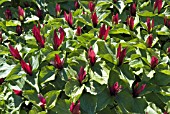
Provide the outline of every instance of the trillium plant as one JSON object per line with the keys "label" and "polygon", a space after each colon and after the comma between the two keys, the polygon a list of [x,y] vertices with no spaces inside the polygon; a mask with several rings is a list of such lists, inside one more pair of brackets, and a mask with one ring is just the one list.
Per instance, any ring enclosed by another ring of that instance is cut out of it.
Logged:
{"label": "trillium plant", "polygon": [[76,0],[0,0],[0,92],[0,113],[4,114],[93,114],[170,114],[170,14],[170,0]]}

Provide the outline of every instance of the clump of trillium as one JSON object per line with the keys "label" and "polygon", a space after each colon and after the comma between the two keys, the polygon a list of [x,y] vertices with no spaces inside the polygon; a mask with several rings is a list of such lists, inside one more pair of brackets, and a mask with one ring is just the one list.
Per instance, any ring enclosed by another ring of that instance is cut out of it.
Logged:
{"label": "clump of trillium", "polygon": [[157,7],[158,11],[159,14],[162,8],[162,0],[155,0],[154,7],[154,11],[155,11]]}
{"label": "clump of trillium", "polygon": [[46,103],[46,99],[40,94],[38,94],[38,99],[39,97],[40,103],[39,104],[42,109],[45,110]]}
{"label": "clump of trillium", "polygon": [[151,70],[152,69],[153,69],[158,65],[159,61],[157,57],[156,56],[152,56],[150,63]]}
{"label": "clump of trillium", "polygon": [[110,27],[109,25],[106,30],[105,24],[104,23],[100,29],[98,38],[99,37],[101,39],[107,40],[106,39],[109,33]]}
{"label": "clump of trillium", "polygon": [[146,85],[147,84],[142,84],[139,88],[139,82],[135,82],[137,83],[133,85],[135,86],[132,86],[132,94],[134,98],[139,96],[140,93],[145,89]]}
{"label": "clump of trillium", "polygon": [[117,92],[120,92],[122,88],[122,86],[117,83],[119,82],[115,82],[109,89],[110,90],[110,94],[113,96],[115,96],[119,93]]}
{"label": "clump of trillium", "polygon": [[41,48],[42,48],[46,47],[44,46],[45,44],[45,39],[41,36],[40,32],[40,28],[36,27],[36,25],[34,25],[33,29],[32,27],[32,32],[38,44]]}
{"label": "clump of trillium", "polygon": [[65,33],[63,29],[63,28],[60,27],[58,30],[58,31],[60,34],[60,39],[58,36],[56,32],[56,30],[54,30],[54,35],[53,42],[53,46],[54,50],[57,50],[58,48],[62,43],[64,41]]}
{"label": "clump of trillium", "polygon": [[81,85],[86,76],[86,70],[85,72],[84,67],[81,66],[78,74],[77,80],[78,80]]}
{"label": "clump of trillium", "polygon": [[150,22],[150,18],[147,18],[147,22],[148,32],[149,33],[153,30],[154,24],[154,19],[152,19],[152,23]]}
{"label": "clump of trillium", "polygon": [[68,15],[64,10],[64,16],[66,21],[69,25],[71,28],[73,24],[73,20],[72,13],[71,10]]}
{"label": "clump of trillium", "polygon": [[22,9],[19,5],[18,8],[18,19],[19,21],[23,21],[25,16],[25,12],[24,9]]}
{"label": "clump of trillium", "polygon": [[126,55],[126,48],[123,49],[123,51],[120,43],[117,49],[117,54],[116,58],[118,59],[118,66],[122,65],[124,59]]}
{"label": "clump of trillium", "polygon": [[76,104],[73,102],[71,103],[70,108],[70,112],[73,114],[80,114],[81,113],[80,110],[80,100],[78,100]]}
{"label": "clump of trillium", "polygon": [[90,61],[90,63],[93,67],[96,61],[96,55],[93,49],[92,50],[92,46],[91,45],[88,51],[88,57]]}

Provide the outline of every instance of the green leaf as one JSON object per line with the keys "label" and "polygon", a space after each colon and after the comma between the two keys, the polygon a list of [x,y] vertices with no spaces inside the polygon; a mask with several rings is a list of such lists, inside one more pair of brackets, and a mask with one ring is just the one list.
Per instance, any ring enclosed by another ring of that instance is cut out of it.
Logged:
{"label": "green leaf", "polygon": [[91,95],[86,93],[82,95],[80,99],[80,103],[81,107],[86,113],[91,114],[95,114],[96,109],[97,105],[97,98],[93,95]]}
{"label": "green leaf", "polygon": [[150,17],[157,16],[152,12],[150,12],[146,10],[144,11],[142,11],[138,13],[139,16]]}

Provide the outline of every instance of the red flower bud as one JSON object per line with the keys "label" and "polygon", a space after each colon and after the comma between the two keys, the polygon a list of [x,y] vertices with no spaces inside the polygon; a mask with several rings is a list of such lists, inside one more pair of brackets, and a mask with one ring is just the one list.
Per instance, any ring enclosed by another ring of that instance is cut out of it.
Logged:
{"label": "red flower bud", "polygon": [[151,68],[152,69],[153,69],[158,65],[159,61],[157,57],[156,56],[152,56],[150,64]]}
{"label": "red flower bud", "polygon": [[22,33],[22,27],[19,25],[17,25],[16,28],[16,32],[19,37]]}
{"label": "red flower bud", "polygon": [[156,8],[158,8],[158,12],[159,14],[162,7],[162,0],[155,0],[154,6],[154,10],[155,12]]}
{"label": "red flower bud", "polygon": [[119,20],[119,17],[117,12],[115,16],[114,14],[112,17],[112,23],[117,24],[118,24]]}
{"label": "red flower bud", "polygon": [[61,69],[63,68],[64,60],[61,61],[61,60],[58,54],[55,55],[54,65],[56,68]]}
{"label": "red flower bud", "polygon": [[94,12],[94,14],[93,12],[91,16],[92,22],[94,27],[96,27],[98,23],[98,18],[96,14],[96,12]]}
{"label": "red flower bud", "polygon": [[130,17],[128,17],[126,21],[128,26],[129,26],[130,30],[133,30],[134,28],[134,19],[131,15]]}
{"label": "red flower bud", "polygon": [[20,62],[21,66],[25,72],[31,76],[32,74],[32,67],[30,63],[27,64],[24,60],[21,60]]}
{"label": "red flower bud", "polygon": [[5,78],[0,78],[0,85],[2,85],[3,81],[4,83]]}
{"label": "red flower bud", "polygon": [[152,18],[152,25],[150,22],[150,18],[147,18],[147,22],[148,32],[151,33],[149,32],[153,29],[154,25],[154,20]]}
{"label": "red flower bud", "polygon": [[18,20],[23,21],[23,20],[25,16],[24,8],[23,10],[19,5],[18,8]]}
{"label": "red flower bud", "polygon": [[9,47],[11,55],[16,59],[21,60],[22,59],[17,48],[16,49],[11,45],[9,43]]}
{"label": "red flower bud", "polygon": [[136,3],[132,3],[134,4],[131,4],[130,8],[130,12],[131,16],[136,16]]}
{"label": "red flower bud", "polygon": [[104,23],[100,29],[98,38],[99,37],[101,40],[104,36],[104,40],[106,40],[107,37],[110,29],[110,27],[107,27],[107,30]]}
{"label": "red flower bud", "polygon": [[78,100],[77,104],[76,104],[72,102],[70,106],[70,112],[73,114],[80,114],[80,100]]}
{"label": "red flower bud", "polygon": [[0,30],[0,44],[1,44],[3,40],[2,36],[2,32]]}
{"label": "red flower bud", "polygon": [[62,43],[64,39],[65,35],[65,34],[64,30],[60,27],[58,31],[59,31],[60,35],[60,38],[58,38],[58,36],[56,32],[56,30],[54,30],[54,35],[53,42],[54,42],[53,46],[54,50],[58,50],[57,49]]}
{"label": "red flower bud", "polygon": [[56,4],[55,11],[56,11],[56,15],[59,16],[61,12],[60,5],[61,4]]}
{"label": "red flower bud", "polygon": [[92,46],[90,46],[90,49],[88,51],[88,57],[90,60],[91,65],[93,66],[95,64],[96,60],[96,55],[93,49],[92,50]]}
{"label": "red flower bud", "polygon": [[37,14],[36,14],[38,18],[39,16],[39,19],[42,19],[43,17],[43,11],[39,9],[37,9]]}
{"label": "red flower bud", "polygon": [[117,56],[116,56],[119,60],[118,66],[120,66],[123,62],[124,59],[126,55],[126,48],[124,48],[121,52],[121,48],[122,48],[120,43],[117,49]]}
{"label": "red flower bud", "polygon": [[42,109],[45,109],[46,101],[46,99],[40,94],[38,94],[38,97],[40,101],[40,105]]}
{"label": "red flower bud", "polygon": [[166,19],[168,18],[166,16],[164,19],[164,25],[169,28],[170,28],[170,19]]}
{"label": "red flower bud", "polygon": [[93,12],[95,8],[95,3],[94,5],[92,1],[90,1],[88,5],[88,9],[89,7],[91,14]]}
{"label": "red flower bud", "polygon": [[146,85],[147,84],[141,84],[143,85],[139,87],[139,83],[137,82],[135,86],[131,88],[134,88],[132,89],[133,91],[132,90],[133,97],[138,97],[141,92],[145,89]]}
{"label": "red flower bud", "polygon": [[118,82],[114,83],[116,84],[112,84],[114,85],[108,89],[110,89],[110,94],[114,96],[116,96],[118,92],[120,92],[122,88],[122,86],[118,84]]}
{"label": "red flower bud", "polygon": [[151,48],[152,46],[153,38],[152,34],[150,34],[146,42],[148,47]]}
{"label": "red flower bud", "polygon": [[20,96],[22,96],[22,90],[19,90],[13,89],[14,94]]}
{"label": "red flower bud", "polygon": [[168,47],[167,50],[167,54],[170,54],[170,47]]}
{"label": "red flower bud", "polygon": [[79,36],[81,35],[81,28],[82,27],[78,26],[76,31],[76,35]]}
{"label": "red flower bud", "polygon": [[76,0],[75,0],[74,5],[77,10],[80,6],[78,1]]}
{"label": "red flower bud", "polygon": [[10,9],[6,9],[5,14],[6,19],[8,20],[12,19],[12,14]]}
{"label": "red flower bud", "polygon": [[45,41],[41,35],[40,32],[39,28],[35,27],[37,26],[35,24],[32,30],[34,36],[36,40],[41,48],[44,48]]}
{"label": "red flower bud", "polygon": [[64,10],[64,15],[65,19],[71,28],[73,24],[73,19],[71,11],[70,11],[68,15]]}
{"label": "red flower bud", "polygon": [[77,78],[80,83],[81,84],[83,83],[81,82],[85,79],[86,75],[86,72],[82,66],[79,71],[78,76]]}
{"label": "red flower bud", "polygon": [[113,0],[114,3],[117,3],[117,0]]}

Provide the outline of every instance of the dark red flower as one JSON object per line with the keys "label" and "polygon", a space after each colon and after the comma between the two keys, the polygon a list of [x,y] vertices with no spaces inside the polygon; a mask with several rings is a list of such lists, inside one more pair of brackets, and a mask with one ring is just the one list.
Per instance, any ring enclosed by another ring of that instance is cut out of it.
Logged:
{"label": "dark red flower", "polygon": [[22,90],[19,90],[13,89],[14,94],[20,96],[22,96]]}
{"label": "dark red flower", "polygon": [[43,17],[43,11],[41,9],[37,9],[37,14],[36,14],[38,18],[39,16],[39,19],[42,19]]}
{"label": "dark red flower", "polygon": [[5,14],[6,19],[8,20],[12,19],[12,14],[10,9],[6,9]]}
{"label": "dark red flower", "polygon": [[25,16],[25,12],[24,9],[22,9],[19,5],[18,7],[18,20],[23,21]]}
{"label": "dark red flower", "polygon": [[132,87],[132,94],[134,98],[139,96],[140,93],[145,89],[146,85],[147,84],[142,84],[139,88],[139,84],[138,81],[134,87]]}
{"label": "dark red flower", "polygon": [[119,20],[119,16],[117,12],[115,16],[114,14],[112,17],[112,23],[117,24],[118,24]]}
{"label": "dark red flower", "polygon": [[150,34],[146,42],[148,47],[151,48],[152,46],[153,38],[152,34]]}
{"label": "dark red flower", "polygon": [[2,36],[2,32],[0,30],[0,44],[1,44],[3,40]]}
{"label": "dark red flower", "polygon": [[168,18],[166,16],[164,19],[164,25],[168,27],[169,29],[170,27],[170,19],[166,19]]}
{"label": "dark red flower", "polygon": [[65,35],[65,34],[64,30],[60,27],[58,31],[59,31],[60,35],[60,39],[58,36],[56,32],[56,30],[54,30],[54,36],[53,40],[54,44],[53,43],[54,50],[58,50],[57,49],[62,43],[64,39]]}
{"label": "dark red flower", "polygon": [[170,47],[168,47],[167,50],[167,54],[170,54]]}
{"label": "dark red flower", "polygon": [[86,72],[82,66],[79,71],[78,76],[77,78],[80,83],[81,84],[83,83],[81,82],[85,79],[86,75]]}
{"label": "dark red flower", "polygon": [[147,22],[148,32],[151,33],[149,32],[153,29],[154,25],[154,19],[152,19],[152,25],[150,22],[150,18],[147,18]]}
{"label": "dark red flower", "polygon": [[3,81],[4,83],[5,78],[0,78],[0,85],[2,85]]}
{"label": "dark red flower", "polygon": [[151,68],[152,69],[153,69],[158,65],[159,61],[157,57],[156,56],[152,56],[150,64]]}
{"label": "dark red flower", "polygon": [[27,1],[25,3],[24,1],[24,6],[27,7],[31,6],[30,5]]}
{"label": "dark red flower", "polygon": [[95,3],[94,5],[92,1],[90,1],[88,5],[88,9],[89,7],[91,14],[93,12],[95,8]]}
{"label": "dark red flower", "polygon": [[154,7],[154,11],[155,11],[157,7],[158,9],[158,13],[160,13],[162,6],[162,0],[155,0]]}
{"label": "dark red flower", "polygon": [[106,40],[107,37],[110,29],[109,25],[106,30],[105,24],[104,23],[100,29],[98,38],[99,37],[101,40],[104,36],[104,40]]}
{"label": "dark red flower", "polygon": [[60,5],[61,4],[56,4],[55,10],[56,12],[56,16],[59,16],[61,12]]}
{"label": "dark red flower", "polygon": [[136,16],[136,3],[132,3],[130,7],[130,12],[131,16]]}
{"label": "dark red flower", "polygon": [[21,66],[25,72],[31,76],[32,74],[32,67],[30,63],[27,63],[23,60],[20,61]]}
{"label": "dark red flower", "polygon": [[80,6],[78,0],[75,0],[74,5],[77,10]]}
{"label": "dark red flower", "polygon": [[134,18],[131,16],[129,16],[126,21],[128,26],[129,26],[130,30],[133,30],[134,28]]}
{"label": "dark red flower", "polygon": [[93,12],[91,16],[92,22],[94,27],[96,27],[98,23],[98,18],[96,14],[96,12],[94,12],[94,14]]}
{"label": "dark red flower", "polygon": [[71,11],[70,11],[68,15],[64,10],[64,15],[65,19],[71,28],[73,24],[73,19]]}
{"label": "dark red flower", "polygon": [[42,109],[45,109],[46,101],[46,99],[40,94],[38,94],[38,97],[40,101],[40,105]]}
{"label": "dark red flower", "polygon": [[41,35],[40,33],[40,29],[38,27],[37,28],[35,24],[32,30],[32,32],[37,42],[41,48],[44,48],[45,41]]}
{"label": "dark red flower", "polygon": [[56,68],[61,69],[63,68],[64,60],[61,61],[61,60],[58,54],[55,55],[54,65]]}
{"label": "dark red flower", "polygon": [[120,92],[122,88],[122,86],[117,83],[119,82],[116,82],[116,83],[112,85],[113,86],[109,88],[110,90],[110,94],[114,96],[116,96],[118,92]]}
{"label": "dark red flower", "polygon": [[22,27],[19,25],[17,25],[16,28],[16,32],[19,37],[22,33]]}
{"label": "dark red flower", "polygon": [[70,106],[70,112],[73,114],[80,114],[80,100],[78,100],[77,104],[76,104],[72,102]]}
{"label": "dark red flower", "polygon": [[95,64],[96,60],[96,55],[93,49],[92,50],[92,46],[91,45],[88,51],[88,57],[90,60],[91,65],[93,66]]}
{"label": "dark red flower", "polygon": [[124,48],[121,52],[121,48],[122,48],[120,43],[117,49],[117,56],[116,56],[119,60],[118,66],[120,66],[123,62],[124,59],[126,55],[126,48]]}
{"label": "dark red flower", "polygon": [[114,3],[117,3],[117,0],[113,0]]}
{"label": "dark red flower", "polygon": [[22,59],[17,48],[16,49],[11,45],[9,43],[9,47],[11,55],[16,59],[21,60]]}
{"label": "dark red flower", "polygon": [[79,36],[81,35],[81,28],[82,27],[78,26],[76,31],[76,35]]}

